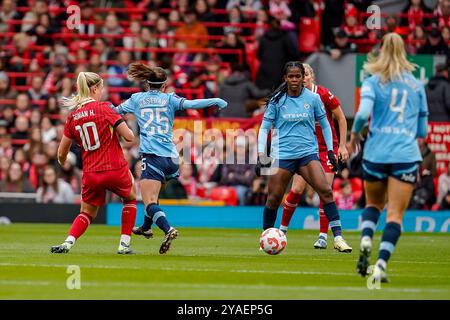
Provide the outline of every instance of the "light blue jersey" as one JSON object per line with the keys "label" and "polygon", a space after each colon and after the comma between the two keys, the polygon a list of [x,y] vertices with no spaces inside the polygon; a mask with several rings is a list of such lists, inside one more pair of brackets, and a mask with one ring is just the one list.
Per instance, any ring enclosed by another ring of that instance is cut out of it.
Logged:
{"label": "light blue jersey", "polygon": [[328,150],[332,150],[332,140],[331,129],[326,117],[326,112],[319,96],[304,87],[298,97],[292,97],[286,94],[275,104],[270,102],[265,112],[258,140],[258,153],[264,152],[267,135],[262,132],[273,128],[272,142],[270,156],[276,159],[297,159],[314,154],[318,154],[318,144],[315,132],[315,121],[319,121],[323,129],[326,142],[327,142]]}
{"label": "light blue jersey", "polygon": [[145,154],[153,154],[164,157],[178,157],[178,153],[172,140],[173,132],[173,122],[175,111],[179,110],[183,110],[185,99],[179,97],[172,93],[170,94],[164,93],[158,90],[151,90],[151,91],[135,93],[126,101],[117,107],[117,112],[122,115],[128,113],[133,113],[137,119],[140,130],[140,153]]}
{"label": "light blue jersey", "polygon": [[416,138],[426,136],[427,126],[426,119],[428,110],[425,92],[423,84],[410,73],[404,73],[400,79],[383,84],[377,75],[369,77],[365,80],[361,89],[361,100],[360,109],[356,115],[353,130],[359,133],[369,117],[371,117],[368,136],[364,150],[363,159],[375,163],[405,163],[418,162],[422,160]]}

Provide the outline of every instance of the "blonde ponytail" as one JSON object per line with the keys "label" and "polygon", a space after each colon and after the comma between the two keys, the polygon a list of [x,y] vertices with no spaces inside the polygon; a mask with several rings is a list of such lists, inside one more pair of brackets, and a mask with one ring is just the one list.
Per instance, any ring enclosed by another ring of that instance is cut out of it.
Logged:
{"label": "blonde ponytail", "polygon": [[98,74],[91,72],[80,72],[77,78],[77,94],[69,98],[63,98],[63,106],[71,110],[75,109],[81,106],[83,102],[87,101],[91,99],[90,94],[90,89],[95,86],[102,82],[102,78]]}

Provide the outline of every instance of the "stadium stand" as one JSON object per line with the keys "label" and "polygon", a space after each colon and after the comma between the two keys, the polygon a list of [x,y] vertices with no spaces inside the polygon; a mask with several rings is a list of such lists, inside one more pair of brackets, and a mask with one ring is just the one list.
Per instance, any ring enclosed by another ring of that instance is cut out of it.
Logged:
{"label": "stadium stand", "polygon": [[[394,31],[404,36],[410,54],[439,54],[450,55],[450,0],[440,0],[434,8],[428,8],[420,1],[404,1],[404,10],[393,15],[382,12],[384,22],[381,30],[368,30],[364,24],[370,16],[365,10],[373,1],[349,0],[344,1],[311,0],[307,1],[267,0],[255,1],[252,7],[240,6],[238,1],[144,1],[2,0],[0,10],[0,192],[32,192],[43,186],[43,172],[46,165],[55,163],[55,156],[47,145],[59,141],[68,111],[60,108],[57,101],[72,94],[77,73],[81,71],[98,72],[106,82],[107,94],[104,98],[116,105],[140,89],[139,84],[130,82],[124,72],[129,61],[140,61],[165,68],[169,74],[168,90],[190,99],[220,96],[219,88],[230,73],[233,65],[242,65],[249,80],[257,84],[258,72],[274,62],[264,58],[260,44],[277,37],[268,27],[272,18],[278,21],[284,38],[302,59],[315,52],[322,51],[335,55],[334,41],[345,36],[350,46],[360,53],[367,53],[378,44],[383,34]],[[194,165],[193,176],[200,191],[195,197],[222,201],[236,206],[240,190],[221,184],[221,166],[212,169],[198,168]],[[71,167],[59,169],[58,176],[70,185],[75,193],[79,193],[79,178],[81,167],[79,151],[74,146]],[[180,119],[201,119],[220,116],[213,110],[180,113]],[[138,160],[137,145],[124,145],[132,172]],[[356,178],[350,178],[356,200],[363,194],[361,182]],[[79,24],[74,29],[73,18],[66,9],[71,6],[80,10]],[[276,77],[266,79],[265,88],[277,86]],[[251,109],[254,117],[261,113],[261,102]],[[210,180],[200,179],[202,169],[212,171],[207,174]],[[127,123],[137,131],[133,117],[126,117]],[[202,185],[215,182],[214,187],[204,189]],[[340,196],[340,183],[336,183],[335,193]],[[253,192],[250,182],[244,192]],[[440,200],[446,193],[440,189]],[[268,46],[264,50],[279,50]],[[334,11],[332,19],[328,17]]]}

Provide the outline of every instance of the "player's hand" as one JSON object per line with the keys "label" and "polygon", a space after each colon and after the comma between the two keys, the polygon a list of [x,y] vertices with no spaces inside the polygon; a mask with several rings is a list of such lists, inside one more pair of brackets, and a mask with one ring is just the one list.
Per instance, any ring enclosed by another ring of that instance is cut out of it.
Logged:
{"label": "player's hand", "polygon": [[350,139],[348,151],[350,155],[358,154],[361,148],[360,142],[361,144],[361,139],[360,135],[354,132],[352,132],[351,135],[351,139]]}
{"label": "player's hand", "polygon": [[258,177],[260,178],[262,169],[267,168],[269,168],[271,165],[272,159],[269,157],[263,154],[259,154],[258,156],[257,163],[255,168],[255,172]]}
{"label": "player's hand", "polygon": [[349,152],[347,150],[346,146],[340,146],[338,150],[338,155],[339,161],[346,162],[349,158]]}
{"label": "player's hand", "polygon": [[227,107],[228,103],[225,100],[218,98],[216,99],[216,103],[219,108],[219,109],[223,109]]}
{"label": "player's hand", "polygon": [[335,172],[339,171],[338,170],[338,163],[335,155],[333,151],[331,150],[329,150],[328,153],[328,159],[332,167],[332,170]]}

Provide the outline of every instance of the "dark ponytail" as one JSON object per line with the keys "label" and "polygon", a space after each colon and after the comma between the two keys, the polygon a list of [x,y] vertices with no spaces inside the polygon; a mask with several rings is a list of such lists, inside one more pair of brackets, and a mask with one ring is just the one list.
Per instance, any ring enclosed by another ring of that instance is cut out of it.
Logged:
{"label": "dark ponytail", "polygon": [[[283,95],[284,96],[287,92],[288,90],[286,81],[282,81],[284,82],[270,94],[267,98],[266,107],[267,107],[269,103],[272,103],[277,104]],[[305,70],[303,65],[301,62],[297,61],[291,61],[286,63],[283,69],[283,76],[286,76],[288,72],[289,68],[299,68],[302,78],[303,78],[305,74]]]}
{"label": "dark ponytail", "polygon": [[167,79],[167,75],[163,68],[157,67],[151,67],[141,63],[133,63],[129,65],[127,73],[130,79],[139,81],[143,81],[148,89],[160,89],[164,83]]}

